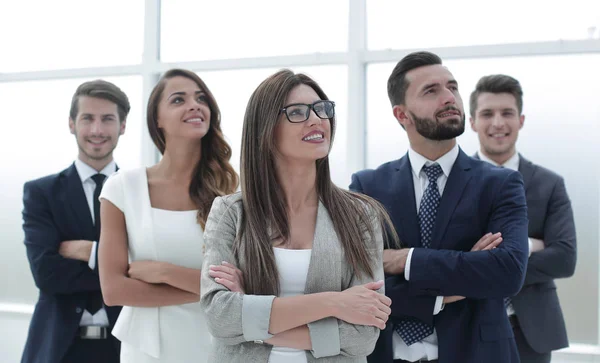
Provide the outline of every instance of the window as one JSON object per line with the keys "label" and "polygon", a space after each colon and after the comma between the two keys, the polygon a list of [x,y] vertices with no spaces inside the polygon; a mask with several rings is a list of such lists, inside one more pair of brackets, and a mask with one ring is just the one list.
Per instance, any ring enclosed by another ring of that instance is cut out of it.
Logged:
{"label": "window", "polygon": [[144,0],[121,1],[117,0],[108,0],[100,2],[87,2],[72,0],[60,0],[49,2],[14,2],[0,10],[0,48],[3,54],[0,58],[0,72],[37,71],[55,69],[108,66],[140,63],[142,59]]}
{"label": "window", "polygon": [[368,41],[369,49],[420,49],[424,48],[545,41],[599,37],[600,23],[600,2],[591,0],[572,0],[567,3],[552,3],[541,0],[522,1],[510,0],[490,4],[475,0],[456,1],[451,4],[442,0],[431,0],[426,2],[412,1],[377,0],[367,1]]}
{"label": "window", "polygon": [[307,0],[300,2],[292,2],[272,0],[263,0],[238,2],[169,0],[161,3],[161,60],[168,62],[289,55],[320,52],[346,51],[347,47],[348,1],[340,0],[323,1]]}

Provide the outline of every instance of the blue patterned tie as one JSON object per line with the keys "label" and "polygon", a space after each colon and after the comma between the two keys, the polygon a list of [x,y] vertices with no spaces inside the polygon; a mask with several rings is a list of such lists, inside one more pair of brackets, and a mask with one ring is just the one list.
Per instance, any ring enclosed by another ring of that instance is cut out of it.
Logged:
{"label": "blue patterned tie", "polygon": [[[421,201],[418,215],[421,243],[424,248],[429,248],[431,244],[432,235],[441,198],[437,183],[438,177],[442,174],[442,170],[438,163],[422,167],[428,178],[429,183],[424,193]],[[407,346],[409,346],[424,339],[433,333],[433,327],[420,321],[411,320],[409,321],[403,321],[395,325],[395,329]]]}

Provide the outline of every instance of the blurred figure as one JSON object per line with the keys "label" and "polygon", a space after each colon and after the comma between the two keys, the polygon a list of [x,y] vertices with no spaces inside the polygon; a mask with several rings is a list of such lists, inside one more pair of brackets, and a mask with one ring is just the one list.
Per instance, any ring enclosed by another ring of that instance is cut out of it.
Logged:
{"label": "blurred figure", "polygon": [[522,178],[518,172],[496,168],[467,156],[457,145],[456,138],[464,132],[465,116],[457,81],[438,56],[429,52],[416,52],[406,56],[397,64],[388,80],[388,93],[395,117],[405,130],[410,142],[408,153],[400,159],[383,164],[375,170],[364,170],[353,175],[350,189],[364,193],[382,202],[390,214],[400,238],[409,248],[385,249],[383,259],[386,276],[386,295],[392,299],[391,322],[383,332],[369,361],[378,363],[405,362],[476,363],[515,363],[519,360],[511,329],[504,308],[504,297],[514,295],[522,286],[527,260],[527,212]]}
{"label": "blurred figure", "polygon": [[507,300],[507,311],[514,333],[522,363],[551,362],[551,351],[567,347],[568,341],[564,320],[556,291],[554,279],[569,277],[574,273],[576,261],[576,236],[572,208],[561,176],[526,159],[515,150],[519,131],[523,127],[525,118],[523,114],[523,93],[520,83],[515,79],[506,75],[490,75],[480,79],[470,97],[471,127],[479,135],[480,151],[474,156],[495,165],[518,171],[522,174],[525,186],[528,209],[529,227],[529,261],[523,288],[517,295]]}
{"label": "blurred figure", "polygon": [[220,124],[220,112],[215,99],[205,83],[192,71],[173,69],[164,74],[150,95],[147,112],[147,122],[150,135],[163,156],[157,165],[118,172],[108,180],[101,194],[103,221],[100,254],[100,277],[106,304],[125,306],[112,333],[122,342],[121,363],[166,362],[208,362],[206,358],[211,338],[207,331],[199,302],[200,278],[203,256],[203,229],[210,209],[215,197],[234,192],[238,185],[238,177],[229,162],[231,151],[222,134]]}
{"label": "blurred figure", "polygon": [[105,179],[118,169],[112,157],[120,136],[124,133],[130,105],[127,96],[114,84],[100,80],[80,84],[73,96],[70,112],[69,127],[76,140],[79,149],[78,156],[73,165],[59,173],[25,183],[24,188],[23,228],[25,233],[25,244],[32,273],[40,294],[32,319],[21,363],[40,363],[119,362],[119,342],[110,334],[121,308],[103,306],[98,273],[97,252],[100,229],[99,196]]}
{"label": "blurred figure", "polygon": [[[334,185],[330,177],[328,156],[335,131],[334,105],[312,78],[283,69],[267,78],[252,94],[245,113],[242,141],[241,171],[242,191],[229,196],[217,198],[210,213],[206,229],[206,259],[203,267],[201,304],[205,311],[209,329],[215,338],[210,357],[210,362],[265,362],[276,363],[325,362],[365,362],[388,318],[390,300],[383,295],[383,277],[382,256],[383,246],[382,223],[389,220],[383,208],[372,199],[342,190]],[[243,293],[230,291],[219,283],[232,274],[220,264],[222,260],[239,265],[243,275]]]}

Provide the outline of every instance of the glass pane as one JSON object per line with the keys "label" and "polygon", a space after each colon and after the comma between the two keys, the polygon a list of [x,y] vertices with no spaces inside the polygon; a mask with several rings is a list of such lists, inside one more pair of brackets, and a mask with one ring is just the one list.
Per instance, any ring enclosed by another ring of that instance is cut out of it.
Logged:
{"label": "glass pane", "polygon": [[[600,93],[600,55],[582,55],[578,56],[560,56],[459,60],[445,62],[460,84],[462,98],[466,103],[480,76],[496,73],[505,73],[518,79],[524,88],[524,104],[525,124],[519,135],[518,149],[525,157],[562,175],[573,205],[578,239],[578,264],[575,277],[557,281],[560,300],[567,323],[570,342],[596,344],[598,333],[598,229],[600,196],[598,188],[599,170],[589,163],[600,151],[597,136],[600,129],[600,105],[597,98]],[[368,168],[374,168],[384,162],[399,158],[405,154],[408,147],[406,134],[393,117],[386,91],[386,81],[395,64],[375,64],[368,68]],[[458,142],[469,156],[478,150],[478,140],[476,135],[467,124],[467,129]]]}
{"label": "glass pane", "polygon": [[320,52],[330,52],[345,51],[347,48],[348,0],[333,0],[329,1],[307,0],[300,2],[292,2],[272,0],[263,0],[236,2],[222,1],[207,1],[172,0],[161,2],[161,59],[166,62],[255,57],[298,54]]}
{"label": "glass pane", "polygon": [[367,2],[368,30],[368,44],[370,49],[399,49],[493,44],[574,39],[600,38],[600,2],[593,0],[573,0],[568,2],[551,2],[540,0],[523,1],[515,0],[506,0],[493,5],[474,0],[454,1],[450,7],[447,1],[439,0],[432,0],[424,2],[414,1],[376,0]]}
{"label": "glass pane", "polygon": [[[0,145],[0,162],[8,172],[0,180],[0,198],[4,206],[0,210],[0,234],[7,243],[3,243],[0,248],[0,263],[7,271],[11,271],[12,279],[0,279],[0,301],[32,303],[37,295],[37,290],[32,279],[23,243],[22,220],[22,197],[23,185],[26,181],[59,172],[69,166],[77,156],[78,149],[74,137],[69,131],[68,122],[71,99],[78,85],[92,79],[70,79],[57,81],[40,81],[9,83],[0,83],[0,107],[3,111],[2,125],[4,134],[8,135]],[[142,87],[142,80],[140,76],[104,78],[120,87],[129,96],[131,109],[127,122],[126,133],[120,138],[115,154],[115,159],[121,169],[141,166],[141,132],[146,130],[145,123],[141,123],[142,111],[141,93]]]}
{"label": "glass pane", "polygon": [[[240,158],[243,118],[248,101],[252,93],[264,79],[279,69],[269,69],[262,69],[203,72],[199,74],[213,93],[222,111],[222,129],[233,150],[232,163],[235,169],[239,173]],[[347,187],[349,176],[346,170],[346,136],[347,128],[345,122],[347,115],[347,66],[316,66],[314,67],[298,67],[291,69],[295,72],[307,74],[316,80],[330,98],[336,102],[336,118],[338,125],[333,148],[330,157],[332,178],[338,185]]]}
{"label": "glass pane", "polygon": [[131,64],[139,64],[142,58],[144,21],[144,0],[123,1],[117,0],[108,0],[97,2],[70,0],[58,0],[45,2],[16,1],[2,7],[0,14],[0,45],[3,55],[0,59],[0,72],[38,71],[43,70]]}

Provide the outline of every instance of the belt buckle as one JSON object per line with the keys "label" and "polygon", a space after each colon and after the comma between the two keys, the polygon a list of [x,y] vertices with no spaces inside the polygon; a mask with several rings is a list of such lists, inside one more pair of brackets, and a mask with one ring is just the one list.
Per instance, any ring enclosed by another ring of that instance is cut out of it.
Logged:
{"label": "belt buckle", "polygon": [[79,331],[80,333],[79,337],[82,339],[107,339],[108,335],[108,331],[107,327],[101,326],[82,326]]}

